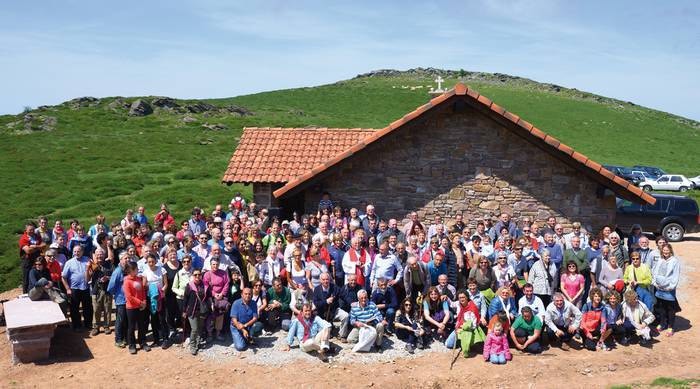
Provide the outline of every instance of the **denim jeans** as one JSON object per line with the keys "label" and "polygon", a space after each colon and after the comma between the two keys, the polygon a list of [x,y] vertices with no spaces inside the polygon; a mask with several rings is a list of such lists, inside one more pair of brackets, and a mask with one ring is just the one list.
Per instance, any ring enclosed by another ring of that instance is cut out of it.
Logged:
{"label": "denim jeans", "polygon": [[504,364],[506,363],[506,359],[504,354],[502,353],[498,353],[500,354],[491,354],[489,360],[491,363],[496,364]]}
{"label": "denim jeans", "polygon": [[[244,338],[242,334],[235,326],[231,325],[231,333],[234,347],[239,351],[246,350],[248,345],[248,339]],[[263,324],[259,322],[255,322],[249,330],[249,336],[254,337],[261,333],[263,328]]]}

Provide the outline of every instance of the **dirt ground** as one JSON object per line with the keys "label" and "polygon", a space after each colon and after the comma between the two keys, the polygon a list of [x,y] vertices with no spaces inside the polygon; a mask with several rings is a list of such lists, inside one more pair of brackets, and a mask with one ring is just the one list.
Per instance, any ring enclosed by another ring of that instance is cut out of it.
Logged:
{"label": "dirt ground", "polygon": [[[244,358],[231,356],[220,361],[191,356],[178,349],[157,350],[132,356],[124,349],[115,348],[112,336],[79,336],[63,328],[58,328],[52,347],[52,359],[43,363],[11,365],[8,338],[0,335],[0,387],[88,387],[212,387],[216,385],[231,387],[274,387],[279,385],[302,387],[407,387],[434,388],[462,386],[466,387],[529,388],[560,388],[607,387],[617,384],[645,383],[661,376],[680,378],[697,378],[700,374],[700,361],[693,358],[700,350],[700,331],[693,325],[700,322],[700,300],[690,298],[699,294],[700,273],[695,263],[700,255],[700,234],[693,234],[685,241],[674,245],[676,254],[682,259],[682,284],[679,290],[683,310],[678,317],[676,334],[671,338],[657,337],[651,349],[638,346],[620,347],[608,352],[591,352],[583,350],[562,351],[554,348],[537,357],[514,353],[513,361],[502,367],[485,363],[481,357],[465,359],[460,357],[450,371],[451,354],[436,352],[419,358],[370,364],[325,364],[305,361],[280,367],[253,365]],[[5,293],[0,298],[6,298],[12,293]]]}

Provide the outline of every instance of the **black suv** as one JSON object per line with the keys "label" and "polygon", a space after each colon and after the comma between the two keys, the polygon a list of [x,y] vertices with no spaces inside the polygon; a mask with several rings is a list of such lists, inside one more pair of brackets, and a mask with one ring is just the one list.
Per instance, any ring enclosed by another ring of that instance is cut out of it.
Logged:
{"label": "black suv", "polygon": [[618,198],[616,215],[617,229],[625,234],[629,232],[633,224],[640,224],[643,232],[661,235],[670,242],[676,242],[681,241],[686,233],[700,232],[700,215],[697,202],[693,199],[684,196],[660,194],[651,194],[656,200],[655,205],[642,205]]}

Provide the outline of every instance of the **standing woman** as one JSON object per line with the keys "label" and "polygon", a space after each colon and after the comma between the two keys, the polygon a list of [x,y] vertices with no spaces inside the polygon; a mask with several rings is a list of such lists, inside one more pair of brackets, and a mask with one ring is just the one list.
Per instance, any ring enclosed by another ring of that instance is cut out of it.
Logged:
{"label": "standing woman", "polygon": [[213,311],[209,316],[206,324],[209,339],[212,340],[215,336],[217,340],[223,340],[223,335],[222,331],[224,320],[224,316],[229,310],[230,304],[227,298],[229,290],[229,276],[226,271],[219,269],[219,257],[212,257],[210,261],[211,270],[205,273],[203,277],[203,281],[207,298],[211,299],[213,307]]}
{"label": "standing woman", "polygon": [[164,291],[168,286],[168,281],[163,268],[158,262],[155,253],[151,252],[147,258],[147,265],[143,271],[143,276],[148,284],[147,296],[149,300],[150,320],[153,336],[153,346],[162,346],[163,349],[167,349],[170,345],[169,340],[168,326],[166,318],[166,311],[164,307]]}
{"label": "standing woman", "polygon": [[478,288],[488,305],[495,295],[496,276],[487,257],[476,254],[474,255],[477,259],[477,267],[472,268],[469,274],[469,277],[475,280]]}
{"label": "standing woman", "polygon": [[175,279],[182,266],[177,258],[177,250],[174,248],[168,248],[166,255],[166,262],[163,267],[165,271],[165,275],[167,279],[166,286],[164,293],[164,298],[167,324],[171,331],[172,336],[176,335],[178,329],[181,325],[181,315],[180,308],[177,301],[177,297],[173,289]]}
{"label": "standing woman", "polygon": [[469,265],[466,260],[462,243],[462,236],[458,233],[453,233],[451,240],[451,247],[455,257],[455,261],[457,266],[457,276],[456,289],[460,290],[467,288],[466,281],[468,277],[469,269]]}
{"label": "standing woman", "polygon": [[190,335],[190,351],[192,355],[196,355],[199,349],[205,345],[206,341],[203,335],[205,321],[211,313],[211,301],[207,296],[202,278],[202,270],[196,268],[192,273],[192,278],[185,288],[184,301],[183,318],[187,319],[191,328]]}
{"label": "standing woman", "polygon": [[293,291],[300,287],[300,285],[305,285],[309,282],[306,277],[305,265],[302,256],[302,252],[300,248],[295,248],[292,255],[292,259],[287,270],[287,277],[288,285]]}
{"label": "standing woman", "polygon": [[560,280],[561,290],[566,300],[580,309],[582,305],[583,296],[585,289],[585,279],[578,271],[578,266],[576,262],[577,261],[569,260],[563,273]]}
{"label": "standing woman", "polygon": [[676,295],[676,289],[678,285],[680,277],[680,261],[674,256],[672,248],[670,244],[666,244],[661,249],[661,257],[656,263],[652,272],[653,284],[656,289],[655,295],[657,298],[656,308],[658,313],[657,317],[659,322],[657,329],[660,332],[666,329],[666,335],[671,337],[674,333],[673,327],[675,326],[676,313],[681,311]]}
{"label": "standing woman", "polygon": [[548,249],[544,249],[541,254],[541,260],[535,262],[530,270],[528,274],[529,278],[529,282],[533,285],[533,291],[542,301],[544,306],[547,307],[551,301],[551,297],[554,291],[555,282],[558,272],[555,264],[551,260],[551,255]]}
{"label": "standing woman", "polygon": [[184,320],[182,320],[183,334],[183,338],[187,338],[190,332],[189,327],[189,322],[185,313],[186,304],[185,303],[185,294],[187,286],[192,279],[193,268],[192,265],[192,258],[189,254],[185,254],[182,258],[182,266],[175,276],[173,282],[172,291],[175,295],[178,308],[183,315]]}
{"label": "standing woman", "polygon": [[611,290],[617,290],[619,294],[623,288],[618,289],[618,285],[623,282],[623,270],[618,265],[617,257],[612,254],[608,254],[608,260],[603,263],[599,279],[598,287],[604,294]]}
{"label": "standing woman", "polygon": [[150,351],[150,347],[146,344],[146,328],[145,317],[147,310],[146,285],[142,277],[138,276],[138,268],[135,262],[129,262],[127,265],[127,276],[124,280],[123,289],[126,301],[126,311],[128,324],[127,328],[129,348],[130,354],[136,354],[136,344],[135,329],[138,328],[138,341],[142,350],[146,351]]}
{"label": "standing woman", "polygon": [[631,263],[625,270],[624,275],[624,281],[627,286],[636,292],[639,300],[652,312],[654,299],[650,289],[652,281],[652,276],[651,269],[641,261],[641,254],[637,251],[630,253]]}
{"label": "standing woman", "polygon": [[310,261],[306,264],[305,269],[307,281],[310,291],[317,287],[320,283],[320,275],[329,272],[328,268],[325,262],[321,257],[319,248],[315,245],[311,247],[309,253]]}

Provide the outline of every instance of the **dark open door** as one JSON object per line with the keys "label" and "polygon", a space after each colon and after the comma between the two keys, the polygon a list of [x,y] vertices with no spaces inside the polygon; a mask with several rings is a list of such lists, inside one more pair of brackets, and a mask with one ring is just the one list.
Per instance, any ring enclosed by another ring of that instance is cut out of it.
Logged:
{"label": "dark open door", "polygon": [[282,219],[291,220],[293,211],[297,211],[301,215],[305,213],[304,204],[305,206],[305,198],[304,194],[305,192],[303,190],[289,197],[281,199],[280,202]]}

